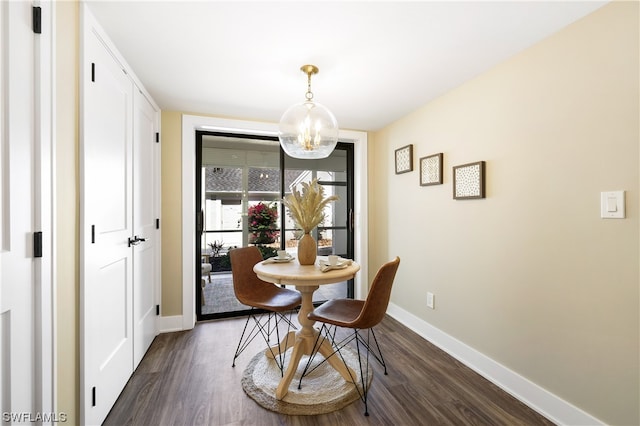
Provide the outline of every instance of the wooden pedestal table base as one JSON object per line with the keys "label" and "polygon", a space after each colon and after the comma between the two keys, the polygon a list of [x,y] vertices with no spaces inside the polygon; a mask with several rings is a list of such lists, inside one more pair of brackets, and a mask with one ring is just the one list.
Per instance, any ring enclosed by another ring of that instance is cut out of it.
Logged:
{"label": "wooden pedestal table base", "polygon": [[[313,293],[319,286],[295,286],[301,292],[302,298],[302,305],[298,315],[298,321],[302,327],[298,332],[290,331],[280,344],[280,351],[284,352],[291,347],[293,348],[288,367],[276,391],[276,398],[281,401],[287,393],[290,384],[294,376],[301,358],[304,355],[311,355],[315,343],[319,332],[313,326],[316,321],[311,321],[307,318],[307,314],[313,310],[312,297]],[[319,351],[327,360],[332,367],[348,382],[353,382],[351,377],[356,377],[355,373],[343,363],[340,357],[330,356],[334,351],[329,341],[321,338],[322,342]],[[268,349],[264,352],[268,357],[273,358],[272,352]],[[278,347],[272,348],[273,353],[278,353]]]}
{"label": "wooden pedestal table base", "polygon": [[[308,319],[307,315],[313,311],[312,296],[319,285],[335,283],[351,279],[360,268],[355,262],[343,269],[321,272],[317,265],[300,265],[295,261],[287,263],[257,263],[253,269],[262,280],[279,284],[286,284],[295,285],[302,297],[302,304],[298,316],[301,329],[296,332],[290,331],[279,345],[281,352],[293,347],[291,358],[286,371],[276,390],[276,398],[281,401],[285,396],[303,355],[310,355],[319,333],[313,326],[315,322]],[[356,377],[355,373],[343,363],[339,357],[331,356],[333,349],[328,340],[324,340],[319,350],[333,368],[348,382],[352,382],[351,377]],[[267,356],[272,357],[271,352],[266,350]],[[273,347],[275,353],[279,347]]]}

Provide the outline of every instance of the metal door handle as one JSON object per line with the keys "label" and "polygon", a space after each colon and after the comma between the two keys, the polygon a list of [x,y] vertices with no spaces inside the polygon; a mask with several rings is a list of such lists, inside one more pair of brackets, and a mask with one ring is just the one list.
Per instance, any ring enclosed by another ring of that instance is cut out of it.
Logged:
{"label": "metal door handle", "polygon": [[132,237],[134,238],[128,238],[128,247],[131,247],[132,245],[136,245],[140,243],[141,242],[145,242],[146,240],[146,238],[141,238],[137,236]]}
{"label": "metal door handle", "polygon": [[197,231],[201,237],[204,231],[204,212],[201,208],[201,210],[197,216],[196,221]]}

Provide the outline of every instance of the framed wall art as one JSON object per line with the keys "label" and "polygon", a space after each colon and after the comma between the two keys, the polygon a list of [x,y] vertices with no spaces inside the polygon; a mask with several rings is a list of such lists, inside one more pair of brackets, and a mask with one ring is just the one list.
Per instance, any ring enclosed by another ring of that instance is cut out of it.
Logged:
{"label": "framed wall art", "polygon": [[399,148],[395,150],[395,173],[399,174],[413,171],[413,145],[411,144],[406,146]]}
{"label": "framed wall art", "polygon": [[443,154],[441,153],[436,154],[420,158],[419,162],[420,168],[420,185],[423,186],[435,185],[443,183]]}
{"label": "framed wall art", "polygon": [[476,199],[485,198],[485,162],[483,161],[465,164],[453,167],[453,199]]}

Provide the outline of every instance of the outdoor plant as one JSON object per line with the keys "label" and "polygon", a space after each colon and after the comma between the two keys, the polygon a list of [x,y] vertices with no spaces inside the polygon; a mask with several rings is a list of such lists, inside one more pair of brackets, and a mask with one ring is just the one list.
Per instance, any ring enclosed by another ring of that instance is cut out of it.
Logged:
{"label": "outdoor plant", "polygon": [[277,206],[273,203],[269,205],[262,202],[260,202],[248,208],[248,225],[250,233],[250,242],[256,244],[268,244],[274,242],[279,233],[276,223],[278,216]]}
{"label": "outdoor plant", "polygon": [[221,252],[224,247],[224,243],[221,241],[217,241],[217,240],[212,243],[207,244],[210,246],[211,250],[211,256],[214,257],[220,257]]}
{"label": "outdoor plant", "polygon": [[231,266],[229,252],[234,249],[238,247],[236,246],[230,246],[226,254],[220,256],[219,261],[219,270],[222,271],[229,271],[231,270]]}
{"label": "outdoor plant", "polygon": [[223,271],[227,271],[231,270],[230,260],[229,255],[229,251],[238,247],[234,246],[229,246],[227,253],[222,253],[224,246],[224,242],[215,240],[213,243],[208,244],[211,249],[211,253],[210,262],[212,266],[212,271],[215,272]]}
{"label": "outdoor plant", "polygon": [[261,254],[263,259],[274,257],[277,255],[278,248],[263,245],[259,245],[257,246]]}

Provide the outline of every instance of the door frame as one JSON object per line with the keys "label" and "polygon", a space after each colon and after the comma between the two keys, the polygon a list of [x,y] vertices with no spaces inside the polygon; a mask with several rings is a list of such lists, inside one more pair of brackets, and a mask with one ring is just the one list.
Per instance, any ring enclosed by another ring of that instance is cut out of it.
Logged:
{"label": "door frame", "polygon": [[53,2],[39,1],[34,5],[41,8],[41,33],[35,39],[35,83],[36,87],[35,116],[36,141],[35,146],[36,159],[35,218],[35,229],[42,232],[42,257],[35,259],[36,299],[35,313],[36,335],[35,347],[36,351],[36,381],[35,386],[37,408],[43,413],[53,413],[56,406],[55,344],[56,328],[55,286],[56,236],[54,224],[56,172],[54,163],[55,131],[54,121],[55,83],[55,37],[56,29],[55,8]]}
{"label": "door frame", "polygon": [[[190,115],[184,114],[182,118],[182,300],[182,330],[192,329],[196,322],[195,293],[195,270],[194,266],[196,236],[194,232],[197,214],[196,209],[195,172],[196,166],[196,130],[248,134],[246,135],[278,136],[278,123],[259,122]],[[356,275],[354,286],[355,298],[366,298],[368,277],[368,224],[367,191],[368,187],[367,168],[367,132],[340,130],[339,141],[354,144],[354,211],[354,227],[362,230],[355,237],[355,261],[361,265],[360,273]]]}

